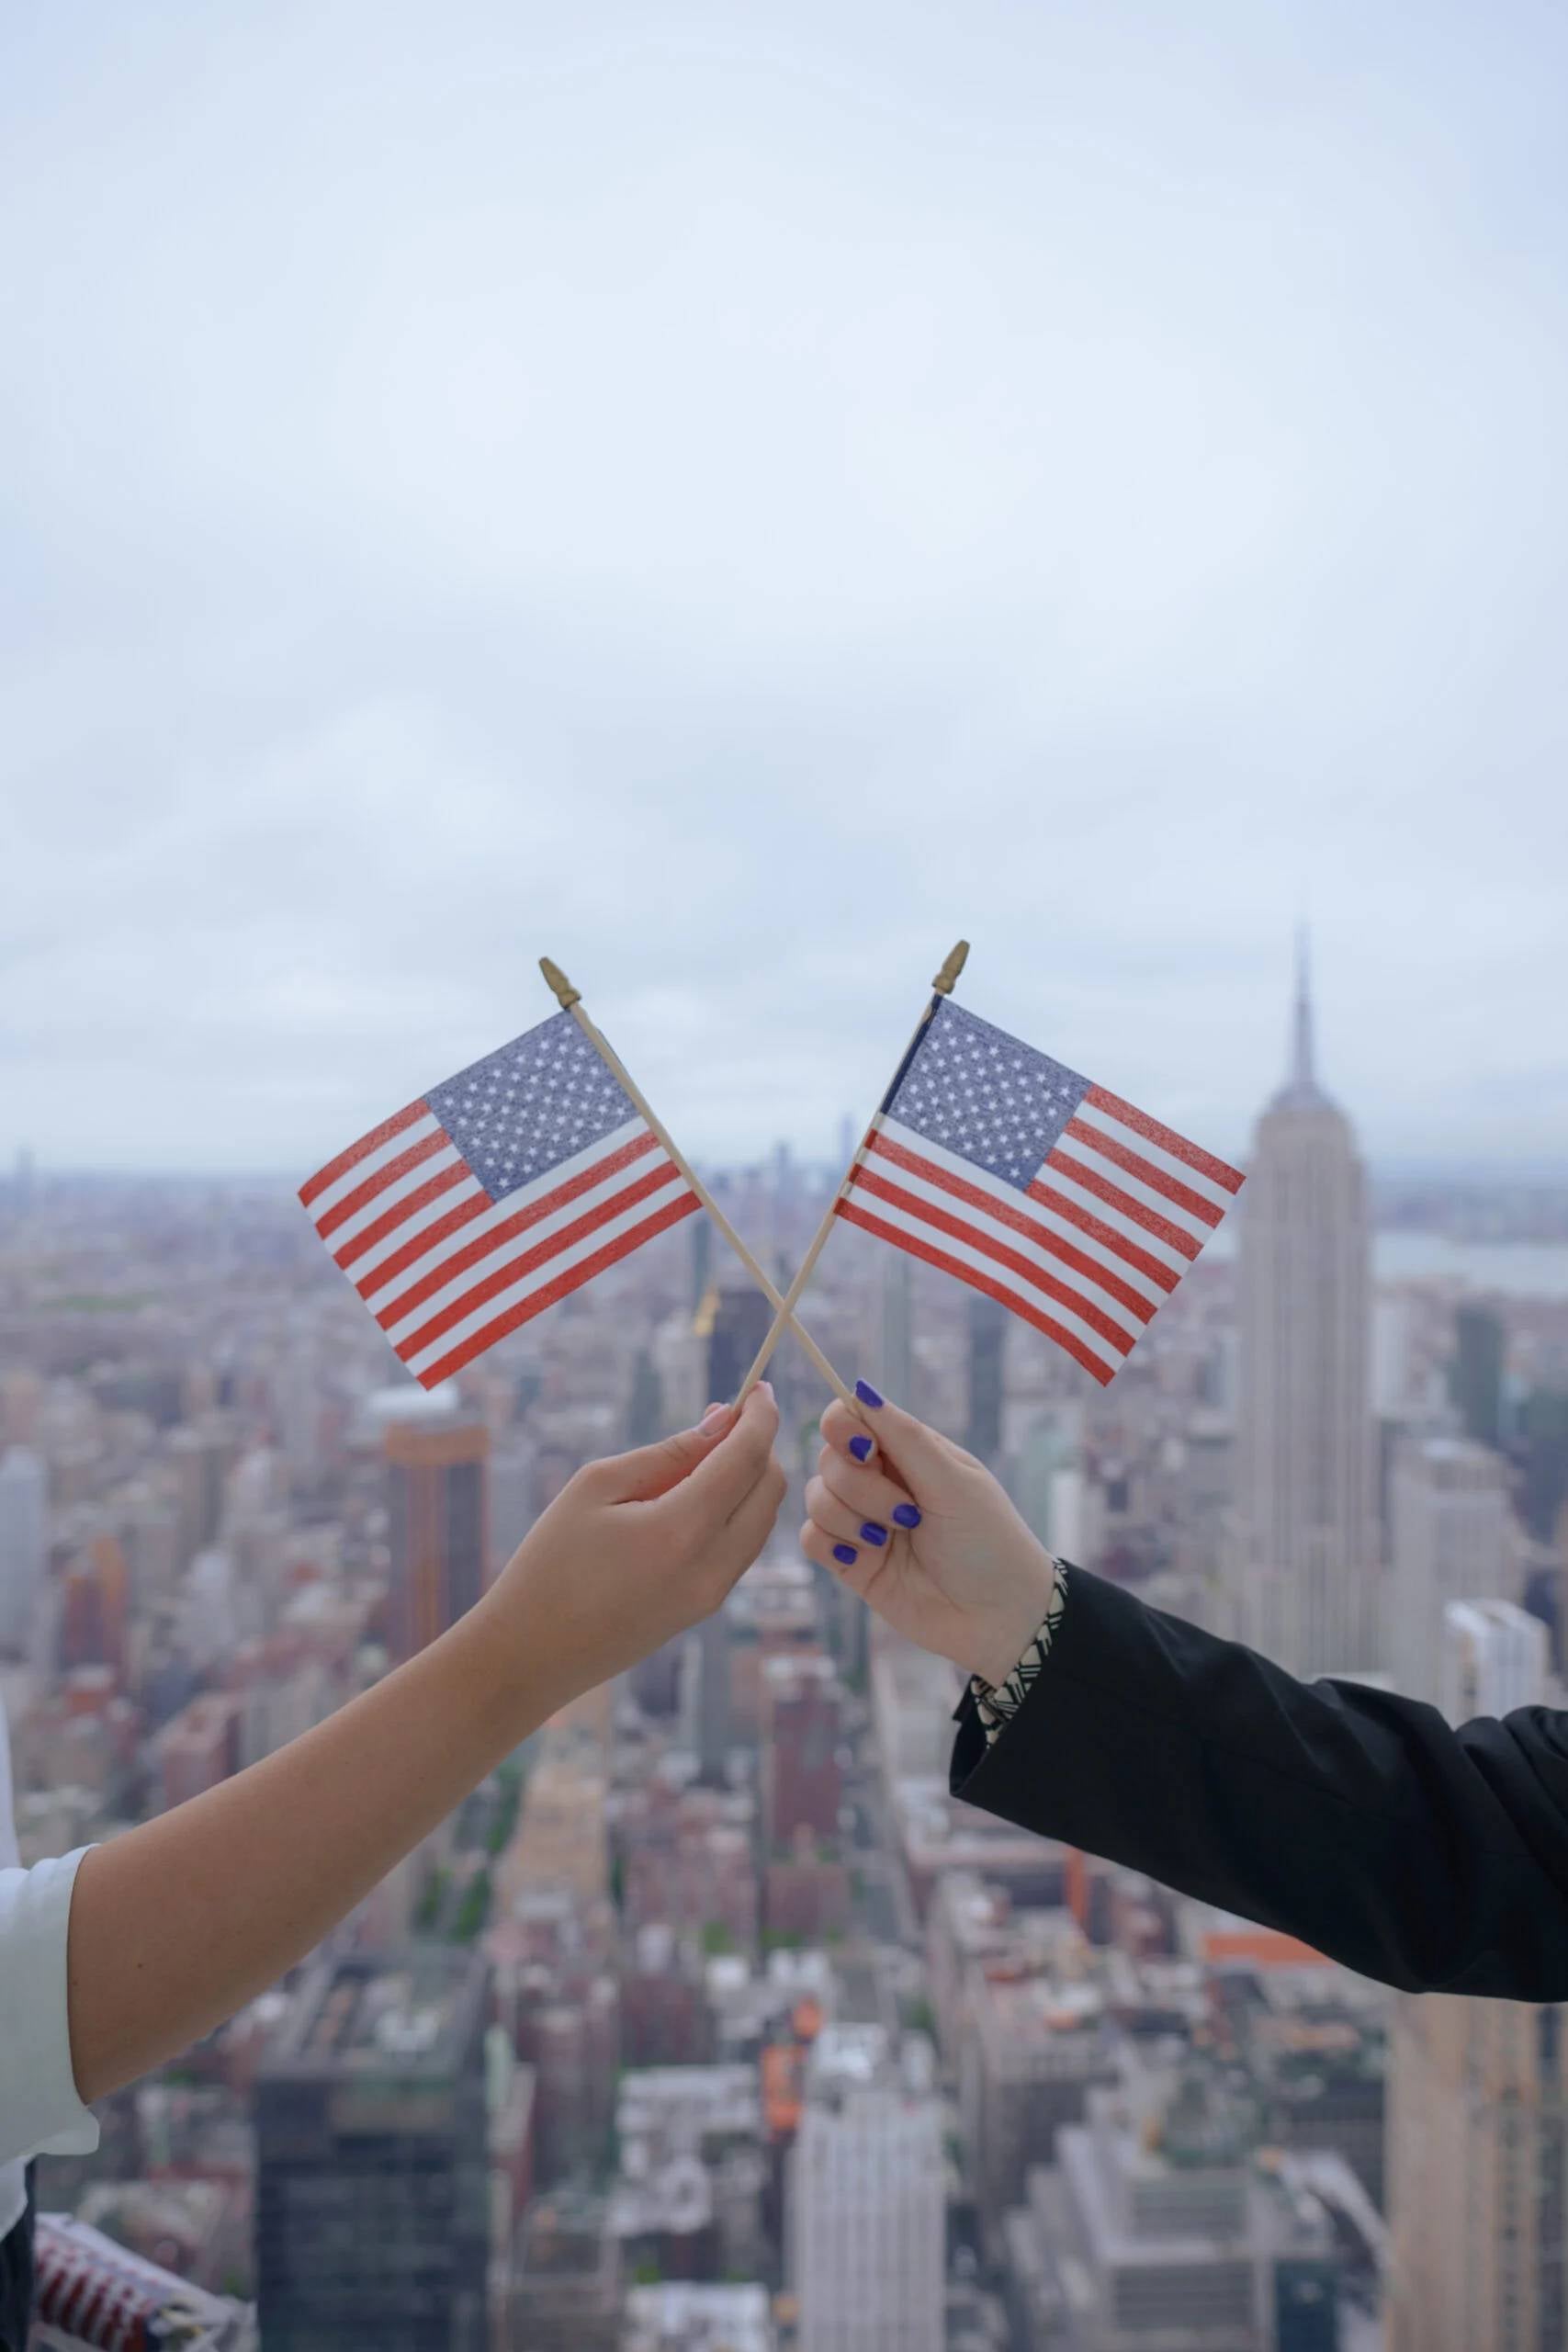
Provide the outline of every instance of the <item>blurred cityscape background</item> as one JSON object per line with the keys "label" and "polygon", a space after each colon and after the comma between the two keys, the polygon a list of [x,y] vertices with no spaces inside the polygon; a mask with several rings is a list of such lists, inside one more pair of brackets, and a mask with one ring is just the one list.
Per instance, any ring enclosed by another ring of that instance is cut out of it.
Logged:
{"label": "blurred cityscape background", "polygon": [[[0,1657],[27,1858],[109,1836],[276,1749],[449,1623],[581,1461],[683,1423],[732,1386],[767,1317],[702,1218],[637,1254],[426,1399],[317,1243],[293,1187],[392,1107],[546,1013],[532,959],[556,956],[748,1239],[789,1275],[949,942],[971,937],[964,1001],[1251,1170],[1238,1207],[1105,1393],[1002,1311],[844,1227],[807,1298],[822,1345],[984,1455],[1049,1545],[1304,1672],[1381,1677],[1459,1717],[1562,1696],[1568,1645],[1568,1058],[1564,1056],[1568,13],[1546,1],[583,0],[568,11],[502,0],[85,0],[0,13]],[[542,1730],[295,1975],[161,2075],[106,2102],[97,2154],[40,2165],[46,2347],[60,2352],[109,2279],[188,2351],[442,2352],[1568,2352],[1561,2010],[1391,1996],[1303,1951],[953,1804],[945,1788],[957,1677],[882,1637],[795,1548],[821,1387],[787,1341],[775,1366],[795,1494],[723,1615]],[[1310,915],[1320,1033],[1290,962]]]}
{"label": "blurred cityscape background", "polygon": [[[293,1975],[171,2067],[103,2103],[100,2152],[40,2166],[47,2261],[90,2267],[109,2239],[190,2284],[195,2340],[313,2352],[1544,2352],[1564,2342],[1564,2046],[1560,2007],[1393,1995],[1291,1941],[968,1809],[946,1792],[956,1674],[887,1635],[796,1550],[821,1385],[790,1344],[776,1367],[792,1491],[773,1542],[717,1616],[544,1726]],[[282,1184],[58,1174],[21,1154],[0,1190],[0,1638],[24,1860],[68,1849],[189,1797],[298,1734],[453,1621],[580,1463],[689,1421],[735,1387],[769,1314],[703,1217],[645,1250],[429,1396],[413,1386]],[[1237,1209],[1108,1391],[1003,1311],[847,1227],[836,1232],[808,1300],[821,1344],[983,1455],[1051,1548],[1312,1674],[1375,1676],[1463,1718],[1562,1698],[1568,1574],[1568,1193],[1536,1182],[1379,1178],[1318,1059],[1303,971]],[[839,1172],[780,1147],[760,1164],[705,1170],[738,1227],[786,1280]]]}

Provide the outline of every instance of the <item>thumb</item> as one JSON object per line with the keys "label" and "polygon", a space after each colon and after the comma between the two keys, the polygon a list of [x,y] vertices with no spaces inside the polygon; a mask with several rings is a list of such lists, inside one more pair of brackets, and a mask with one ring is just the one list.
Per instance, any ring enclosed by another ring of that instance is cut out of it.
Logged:
{"label": "thumb", "polygon": [[649,1500],[660,1497],[682,1481],[708,1454],[731,1426],[736,1408],[726,1403],[710,1404],[699,1423],[647,1446],[605,1458],[595,1465],[595,1484],[608,1501]]}
{"label": "thumb", "polygon": [[[824,1433],[847,1449],[849,1438],[870,1431],[885,1468],[901,1480],[917,1498],[952,1476],[955,1453],[947,1440],[899,1406],[887,1400],[864,1379],[856,1381],[857,1419],[836,1404],[823,1419]],[[829,1419],[836,1424],[841,1416],[843,1433],[835,1426],[829,1430]]]}

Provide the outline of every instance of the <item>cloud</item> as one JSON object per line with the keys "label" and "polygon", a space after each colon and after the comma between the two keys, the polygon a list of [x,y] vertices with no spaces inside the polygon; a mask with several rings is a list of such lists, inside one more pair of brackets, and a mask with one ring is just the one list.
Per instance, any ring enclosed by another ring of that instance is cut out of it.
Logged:
{"label": "cloud", "polygon": [[818,1152],[875,1097],[951,937],[972,936],[969,1002],[1231,1150],[1281,1067],[1291,925],[1313,917],[1326,1073],[1375,1152],[1561,1158],[1568,1145],[1558,1007],[1567,895],[1561,665],[1568,512],[1555,438],[1568,388],[1561,282],[1565,174],[1550,119],[1564,32],[1530,7],[1377,18],[1337,6],[1299,11],[827,7],[574,11],[570,29],[490,0],[426,10],[345,6],[96,13],[93,42],[46,18],[6,33],[0,266],[17,332],[0,401],[8,530],[0,541],[6,858],[0,882],[0,1132],[57,1161],[295,1168],[547,1009],[534,957],[565,963],[682,1140],[715,1159],[758,1153],[780,1133]]}

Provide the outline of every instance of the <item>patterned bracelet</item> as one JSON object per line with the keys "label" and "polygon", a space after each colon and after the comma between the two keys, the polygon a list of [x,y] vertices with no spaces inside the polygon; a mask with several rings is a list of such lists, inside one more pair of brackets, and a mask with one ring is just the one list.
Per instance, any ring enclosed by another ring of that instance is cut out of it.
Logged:
{"label": "patterned bracelet", "polygon": [[969,1687],[989,1747],[1024,1702],[1029,1690],[1039,1675],[1062,1621],[1066,1595],[1066,1575],[1061,1562],[1054,1562],[1055,1571],[1053,1594],[1046,1615],[1019,1660],[1003,1683],[992,1686],[978,1675],[971,1675]]}

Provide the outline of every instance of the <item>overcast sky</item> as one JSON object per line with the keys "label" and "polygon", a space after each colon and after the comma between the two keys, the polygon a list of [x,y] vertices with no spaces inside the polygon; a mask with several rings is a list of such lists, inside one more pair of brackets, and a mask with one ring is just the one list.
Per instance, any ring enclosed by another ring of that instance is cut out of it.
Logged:
{"label": "overcast sky", "polygon": [[1292,925],[1311,917],[1324,1072],[1374,1155],[1568,1162],[1568,493],[1562,445],[1568,409],[1568,19],[1557,2],[754,0],[749,6],[367,0],[60,0],[0,18],[0,1155],[27,1141],[48,1164],[257,1168],[303,1174],[368,1124],[551,1010],[534,959],[556,956],[691,1150],[731,1159],[786,1136],[820,1157],[879,1094],[945,949],[970,937],[967,1004],[1235,1154],[1283,1065]]}

